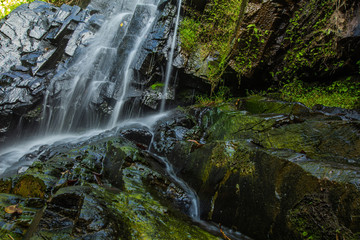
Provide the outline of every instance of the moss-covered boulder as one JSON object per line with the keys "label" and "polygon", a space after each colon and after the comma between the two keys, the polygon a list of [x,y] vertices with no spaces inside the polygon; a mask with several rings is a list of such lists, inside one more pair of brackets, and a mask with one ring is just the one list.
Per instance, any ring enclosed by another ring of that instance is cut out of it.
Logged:
{"label": "moss-covered boulder", "polygon": [[19,195],[23,197],[34,197],[43,198],[45,197],[45,193],[46,187],[43,181],[40,179],[31,175],[23,175],[17,180],[15,185],[11,192],[14,194]]}
{"label": "moss-covered boulder", "polygon": [[[0,193],[0,222],[1,226],[0,237],[5,240],[10,236],[14,239],[142,239],[219,239],[219,238],[197,226],[186,214],[190,201],[184,191],[166,175],[158,159],[122,137],[108,137],[75,147],[56,155],[45,161],[37,161],[22,175],[2,180],[3,192],[9,192],[13,194]],[[17,213],[7,213],[5,209],[10,206],[20,209]]]}
{"label": "moss-covered boulder", "polygon": [[[174,121],[166,121],[158,126],[159,133],[154,137],[159,142],[155,144],[156,149],[167,154],[169,160],[182,178],[187,180],[190,186],[194,188],[200,197],[201,205],[201,217],[235,229],[256,239],[332,239],[336,238],[357,239],[360,232],[359,216],[360,210],[359,173],[360,167],[360,154],[358,145],[360,137],[358,120],[313,111],[299,104],[277,102],[262,98],[244,98],[235,102],[215,107],[195,108],[184,109],[190,119],[195,119],[195,126],[174,137],[174,131],[179,125]],[[167,143],[168,151],[163,151],[163,143]]]}

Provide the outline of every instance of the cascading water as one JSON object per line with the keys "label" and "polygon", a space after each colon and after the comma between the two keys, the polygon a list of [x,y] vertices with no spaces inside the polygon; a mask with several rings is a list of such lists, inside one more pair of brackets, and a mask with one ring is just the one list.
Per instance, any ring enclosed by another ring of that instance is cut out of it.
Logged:
{"label": "cascading water", "polygon": [[[67,73],[55,77],[50,86],[48,91],[44,106],[43,127],[47,133],[60,133],[91,129],[100,127],[101,124],[108,127],[114,127],[123,109],[126,98],[129,93],[129,87],[133,79],[132,71],[131,67],[141,46],[153,23],[156,16],[158,1],[139,0],[129,11],[129,6],[124,9],[119,9],[120,13],[111,18],[104,23],[88,47],[72,64]],[[105,101],[103,95],[104,91],[107,98],[112,99],[115,103],[111,116],[106,124],[106,117],[99,115],[96,107]],[[127,117],[122,116],[123,119]]]}
{"label": "cascading water", "polygon": [[[78,128],[80,124],[87,129],[95,127],[99,123],[99,119],[91,109],[91,104],[99,98],[99,89],[113,85],[109,78],[111,67],[115,62],[116,58],[116,51],[118,43],[113,40],[116,39],[121,40],[126,33],[128,24],[132,13],[121,13],[107,21],[99,31],[86,51],[79,56],[77,61],[72,65],[66,74],[54,78],[49,89],[52,96],[60,92],[60,100],[55,101],[49,98],[50,94],[48,93],[45,101],[43,115],[43,128],[48,133],[59,133],[66,132]],[[63,81],[67,82],[68,87],[64,90],[64,84],[61,85],[62,89],[60,91],[59,86]]]}
{"label": "cascading water", "polygon": [[137,32],[141,32],[141,34],[136,36],[131,30],[132,37],[135,39],[133,43],[133,47],[130,53],[128,54],[123,71],[121,75],[123,84],[122,82],[121,88],[119,92],[119,97],[115,106],[108,126],[111,128],[115,126],[119,117],[119,115],[122,111],[125,101],[126,96],[128,93],[130,83],[133,77],[130,66],[134,61],[137,53],[141,45],[150,29],[155,18],[156,5],[147,5],[150,7],[146,10],[148,11],[148,15],[142,19],[142,24],[141,28],[139,28]]}
{"label": "cascading water", "polygon": [[179,24],[180,16],[180,12],[181,8],[182,0],[178,0],[177,11],[174,32],[171,44],[170,52],[168,57],[168,61],[167,63],[165,79],[164,86],[162,94],[161,104],[160,108],[160,112],[162,112],[165,110],[165,106],[166,100],[168,95],[170,78],[171,78],[173,60],[176,43],[177,37],[177,33]]}

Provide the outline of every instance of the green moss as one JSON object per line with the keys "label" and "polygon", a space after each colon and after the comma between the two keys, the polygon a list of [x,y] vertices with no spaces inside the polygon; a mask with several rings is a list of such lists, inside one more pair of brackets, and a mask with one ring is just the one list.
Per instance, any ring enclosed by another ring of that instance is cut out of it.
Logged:
{"label": "green moss", "polygon": [[211,0],[206,6],[204,12],[201,13],[193,11],[188,11],[188,16],[184,18],[183,22],[180,27],[180,36],[182,49],[188,54],[192,54],[195,49],[199,49],[200,55],[204,57],[204,59],[210,55],[215,56],[216,60],[211,62],[206,68],[208,68],[207,76],[214,90],[215,88],[221,80],[222,75],[229,64],[230,57],[233,44],[233,40],[237,26],[240,13],[244,11],[247,1],[245,0]]}
{"label": "green moss", "polygon": [[248,115],[247,116],[246,112],[229,112],[219,113],[218,118],[219,120],[208,129],[209,135],[209,140],[233,140],[250,137],[255,135],[259,132],[261,132],[271,128],[275,123],[277,119],[270,119],[265,121],[263,117]]}
{"label": "green moss", "polygon": [[243,101],[241,105],[241,109],[243,109],[253,114],[291,114],[295,112],[295,104],[279,102],[280,101],[274,101],[258,96],[252,96],[247,98]]}
{"label": "green moss", "polygon": [[261,57],[261,53],[260,48],[262,48],[265,42],[265,40],[270,33],[268,30],[262,30],[257,28],[255,24],[248,25],[244,35],[246,36],[236,40],[239,42],[239,50],[236,56],[234,56],[234,64],[231,66],[241,75],[251,71],[254,65],[258,62]]}
{"label": "green moss", "polygon": [[1,179],[0,182],[0,193],[10,193],[12,185],[12,183],[11,179]]}
{"label": "green moss", "polygon": [[31,175],[22,175],[16,182],[14,187],[11,193],[25,197],[33,197],[44,198],[45,194],[46,186],[42,180]]}
{"label": "green moss", "polygon": [[344,80],[339,80],[334,82],[327,85],[324,84],[310,85],[300,81],[294,81],[290,83],[284,85],[280,90],[281,94],[281,98],[288,101],[295,101],[300,102],[304,104],[309,107],[312,107],[318,104],[331,107],[338,107],[351,109],[360,108],[360,83],[357,77],[349,77]]}
{"label": "green moss", "polygon": [[153,90],[157,90],[157,91],[161,90],[164,86],[164,83],[157,82],[153,84],[149,87]]}
{"label": "green moss", "polygon": [[195,48],[198,44],[199,40],[199,36],[198,32],[200,31],[200,22],[194,19],[189,17],[185,17],[181,22],[181,24],[179,29],[179,33],[181,44],[182,51],[189,52],[189,53],[195,50]]}
{"label": "green moss", "polygon": [[172,210],[162,205],[158,200],[148,193],[144,184],[143,180],[145,177],[151,170],[144,166],[133,166],[125,169],[123,174],[124,186],[125,191],[113,196],[113,206],[118,211],[127,219],[131,234],[131,239],[168,239],[171,235],[171,239],[219,239],[205,232],[182,217]]}
{"label": "green moss", "polygon": [[[336,44],[334,40],[335,32],[327,26],[330,19],[336,7],[336,3],[331,0],[322,1],[318,0],[312,0],[307,2],[297,11],[294,14],[290,21],[290,25],[286,31],[286,36],[285,40],[289,42],[290,47],[284,58],[284,65],[283,69],[275,74],[277,78],[279,78],[286,82],[296,79],[302,79],[304,75],[305,69],[315,68],[315,66],[319,61],[336,57]],[[328,71],[330,66],[326,65],[320,65],[318,71]],[[315,11],[320,13],[314,17]]]}
{"label": "green moss", "polygon": [[217,106],[221,104],[223,105],[220,106],[229,106],[226,104],[222,104],[228,102],[232,100],[229,87],[221,86],[217,91],[212,94],[212,96],[208,96],[200,95],[195,96],[196,102],[197,102],[197,106]]}
{"label": "green moss", "polygon": [[[9,235],[14,239],[19,240],[24,239],[26,233],[38,209],[31,208],[26,206],[25,199],[16,195],[8,194],[0,194],[0,239],[10,239]],[[17,204],[19,208],[23,210],[23,213],[19,215],[12,215],[4,211],[5,208],[12,205],[16,205]]]}
{"label": "green moss", "polygon": [[334,239],[349,239],[354,240],[357,238],[350,231],[342,226],[339,222],[337,218],[332,211],[330,206],[324,201],[317,197],[313,195],[307,195],[303,200],[298,203],[294,209],[290,210],[287,217],[289,226],[292,231],[297,238],[305,239],[309,240]]}

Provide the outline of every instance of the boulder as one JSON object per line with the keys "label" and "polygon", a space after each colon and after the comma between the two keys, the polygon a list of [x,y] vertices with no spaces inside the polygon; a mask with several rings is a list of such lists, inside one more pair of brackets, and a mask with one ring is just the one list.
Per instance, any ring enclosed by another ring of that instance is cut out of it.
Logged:
{"label": "boulder", "polygon": [[175,182],[165,174],[159,159],[138,147],[122,137],[106,137],[100,140],[95,138],[83,144],[76,144],[61,153],[43,160],[34,162],[25,173],[20,176],[13,176],[2,181],[0,197],[0,208],[15,206],[20,209],[17,214],[1,212],[0,217],[0,223],[9,226],[0,233],[2,239],[10,236],[15,239],[59,238],[78,239],[137,239],[141,238],[158,239],[166,239],[170,237],[174,239],[220,239],[194,224],[184,213],[188,210],[190,201],[185,191]]}
{"label": "boulder", "polygon": [[358,120],[309,109],[299,103],[286,103],[263,98],[247,98],[214,107],[188,108],[171,121],[164,121],[157,126],[154,139],[154,149],[166,155],[180,177],[187,180],[188,184],[198,193],[200,199],[201,217],[232,228],[256,239],[327,239],[339,238],[356,239],[359,233],[359,222],[357,216],[360,210],[359,155],[359,135]]}

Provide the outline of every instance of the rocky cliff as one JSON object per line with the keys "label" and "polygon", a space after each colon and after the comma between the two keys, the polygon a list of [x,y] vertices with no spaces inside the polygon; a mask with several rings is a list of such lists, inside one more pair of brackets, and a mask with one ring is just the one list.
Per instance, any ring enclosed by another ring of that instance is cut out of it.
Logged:
{"label": "rocky cliff", "polygon": [[[182,58],[183,67],[188,72],[209,80],[215,88],[221,82],[231,88],[233,94],[238,95],[242,93],[247,89],[265,89],[270,86],[278,86],[282,84],[298,80],[310,82],[329,83],[340,78],[351,76],[358,79],[359,71],[359,60],[358,53],[360,49],[359,32],[360,21],[359,12],[359,2],[350,0],[338,1],[313,0],[309,1],[276,1],[239,0],[225,1],[218,0],[214,1],[187,1],[184,11],[185,21],[182,43],[179,58]],[[191,26],[186,23],[191,22]]]}

